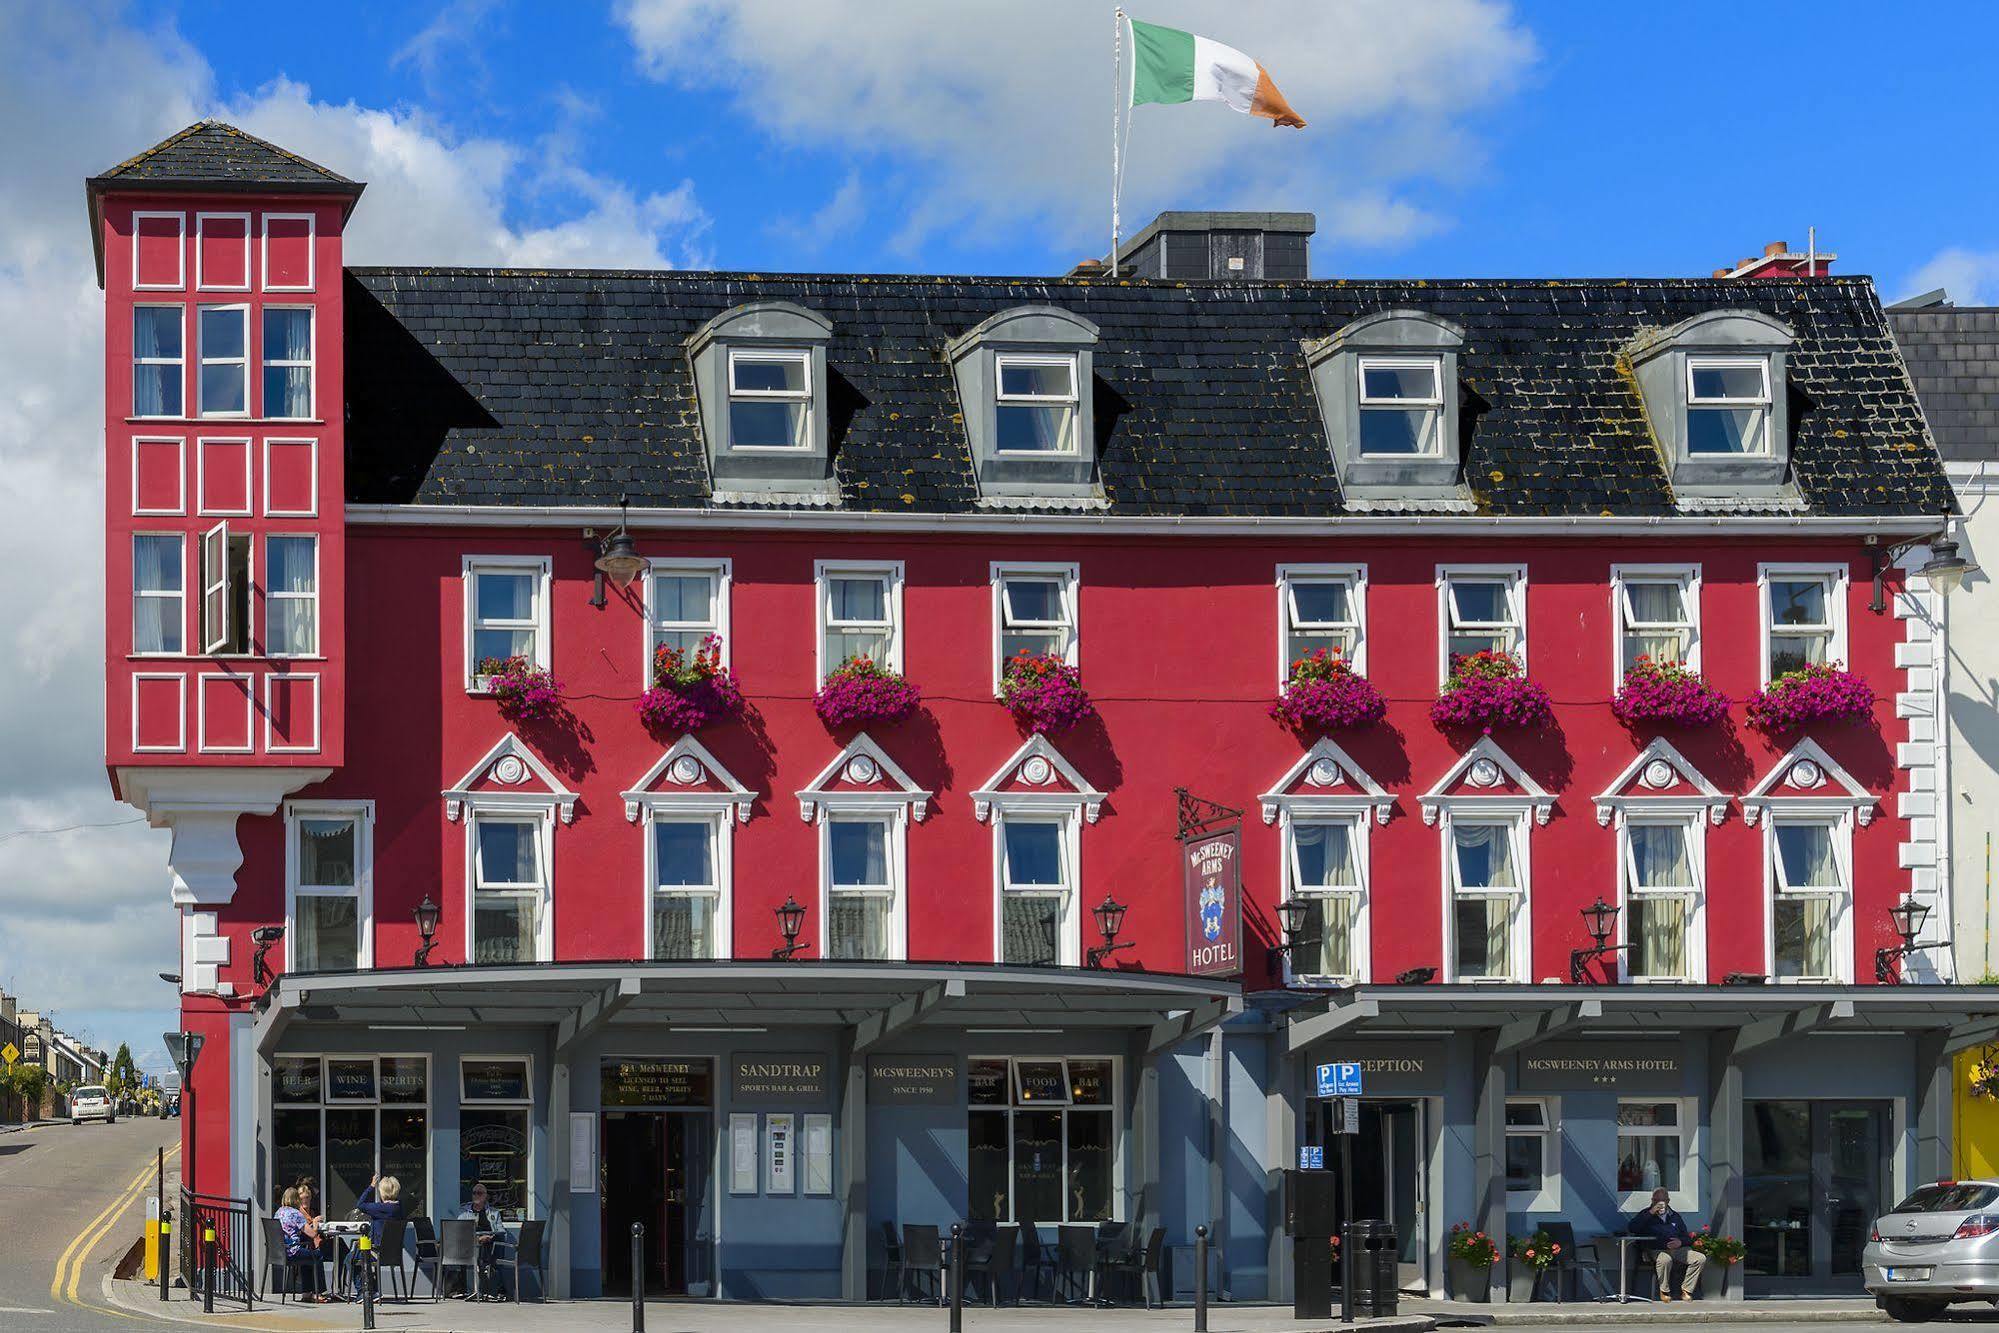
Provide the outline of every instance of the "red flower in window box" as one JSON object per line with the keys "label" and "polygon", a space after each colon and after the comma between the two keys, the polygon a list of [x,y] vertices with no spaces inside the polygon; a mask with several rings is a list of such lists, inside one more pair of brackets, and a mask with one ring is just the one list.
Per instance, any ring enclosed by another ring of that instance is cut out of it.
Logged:
{"label": "red flower in window box", "polygon": [[1269,715],[1300,733],[1358,729],[1378,723],[1385,715],[1386,703],[1379,691],[1334,649],[1317,649],[1292,662],[1285,690],[1269,709]]}
{"label": "red flower in window box", "polygon": [[1701,674],[1678,663],[1656,661],[1648,656],[1640,656],[1626,674],[1611,707],[1614,715],[1627,724],[1646,722],[1679,727],[1697,727],[1717,724],[1726,718],[1731,703],[1727,696],[1705,682]]}
{"label": "red flower in window box", "polygon": [[830,672],[814,700],[815,710],[826,725],[833,727],[897,721],[914,711],[920,702],[920,691],[899,673],[864,657],[854,657],[844,661]]}
{"label": "red flower in window box", "polygon": [[494,698],[502,717],[515,723],[547,719],[561,711],[563,685],[547,669],[535,667],[525,657],[515,656],[506,658],[485,658],[478,665],[477,675],[486,679],[488,693]]}
{"label": "red flower in window box", "polygon": [[1006,663],[999,688],[999,698],[1022,726],[1032,733],[1059,732],[1097,714],[1093,704],[1082,686],[1079,669],[1053,654],[1035,654],[1022,650]]}
{"label": "red flower in window box", "polygon": [[1871,715],[1877,696],[1865,678],[1834,663],[1816,663],[1782,674],[1748,699],[1749,725],[1768,732],[1792,730],[1813,722],[1854,721]]}
{"label": "red flower in window box", "polygon": [[691,652],[664,643],[655,650],[652,667],[653,685],[638,698],[637,710],[647,726],[671,733],[690,733],[714,722],[739,715],[744,701],[735,675],[721,661],[722,639],[711,633]]}
{"label": "red flower in window box", "polygon": [[1552,701],[1544,688],[1526,677],[1518,660],[1509,653],[1487,650],[1453,658],[1450,681],[1431,708],[1431,720],[1440,727],[1477,728],[1487,733],[1499,728],[1517,728],[1546,725],[1552,717]]}

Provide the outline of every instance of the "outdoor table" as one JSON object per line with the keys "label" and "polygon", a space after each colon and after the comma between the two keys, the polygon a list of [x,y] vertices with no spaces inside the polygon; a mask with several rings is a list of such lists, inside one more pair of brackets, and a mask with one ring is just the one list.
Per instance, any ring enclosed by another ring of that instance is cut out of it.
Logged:
{"label": "outdoor table", "polygon": [[1617,1235],[1619,1272],[1618,1290],[1615,1300],[1619,1303],[1643,1302],[1650,1303],[1651,1297],[1632,1295],[1629,1291],[1629,1250],[1635,1244],[1650,1243],[1650,1237],[1622,1233]]}
{"label": "outdoor table", "polygon": [[334,1246],[333,1279],[333,1295],[344,1299],[349,1289],[346,1277],[348,1267],[358,1250],[359,1239],[370,1232],[370,1223],[351,1221],[323,1221],[319,1224],[321,1232],[332,1239]]}

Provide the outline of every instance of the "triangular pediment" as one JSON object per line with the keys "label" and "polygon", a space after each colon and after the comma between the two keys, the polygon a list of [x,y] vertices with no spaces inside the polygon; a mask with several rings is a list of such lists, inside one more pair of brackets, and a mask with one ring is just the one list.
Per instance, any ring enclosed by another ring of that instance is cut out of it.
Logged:
{"label": "triangular pediment", "polygon": [[1552,813],[1553,798],[1490,736],[1483,737],[1462,755],[1420,801],[1425,824],[1435,824],[1441,811],[1446,807],[1532,809],[1537,824],[1546,825]]}
{"label": "triangular pediment", "polygon": [[1080,806],[1088,823],[1097,823],[1106,794],[1092,788],[1076,769],[1043,734],[1035,734],[1010,756],[979,790],[972,792],[975,819],[987,821],[996,805],[1014,808],[1050,807],[1068,809]]}
{"label": "triangular pediment", "polygon": [[1742,800],[1746,823],[1754,825],[1765,808],[1795,811],[1852,811],[1862,826],[1872,823],[1877,799],[1865,789],[1813,739],[1803,738],[1788,752],[1780,757]]}
{"label": "triangular pediment", "polygon": [[1729,799],[1667,740],[1660,736],[1645,747],[1596,800],[1599,824],[1606,826],[1629,810],[1647,810],[1663,813],[1698,810],[1706,813],[1711,823],[1719,825],[1725,817]]}
{"label": "triangular pediment", "polygon": [[1272,789],[1259,797],[1265,824],[1275,823],[1281,811],[1300,813],[1339,813],[1370,810],[1380,825],[1389,822],[1394,799],[1341,747],[1329,737],[1320,739],[1282,776]]}
{"label": "triangular pediment", "polygon": [[456,823],[467,804],[490,808],[557,809],[564,824],[573,823],[577,794],[566,788],[549,768],[516,734],[508,733],[476,762],[456,784],[442,792],[448,819]]}
{"label": "triangular pediment", "polygon": [[933,792],[917,787],[902,768],[864,732],[856,735],[819,773],[807,787],[797,792],[802,820],[823,819],[829,805],[847,809],[907,808],[917,821],[924,820]]}
{"label": "triangular pediment", "polygon": [[693,735],[686,735],[672,745],[632,788],[622,793],[627,819],[636,823],[643,808],[673,808],[708,810],[731,809],[739,823],[749,822],[756,794],[748,790]]}

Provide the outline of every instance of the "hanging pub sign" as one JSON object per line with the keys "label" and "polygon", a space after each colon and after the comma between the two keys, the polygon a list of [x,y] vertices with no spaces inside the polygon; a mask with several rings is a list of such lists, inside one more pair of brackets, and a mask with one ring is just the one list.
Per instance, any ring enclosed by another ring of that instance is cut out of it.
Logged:
{"label": "hanging pub sign", "polygon": [[1191,975],[1232,976],[1241,972],[1241,932],[1240,827],[1225,827],[1183,838],[1182,843],[1185,879],[1188,947],[1187,970]]}

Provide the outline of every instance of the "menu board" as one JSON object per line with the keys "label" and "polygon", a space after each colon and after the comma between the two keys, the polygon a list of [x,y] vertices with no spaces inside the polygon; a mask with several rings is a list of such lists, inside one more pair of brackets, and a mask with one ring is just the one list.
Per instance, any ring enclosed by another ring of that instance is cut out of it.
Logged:
{"label": "menu board", "polygon": [[706,1057],[662,1059],[605,1059],[600,1065],[600,1102],[605,1109],[644,1108],[707,1107],[712,1103],[712,1061]]}

